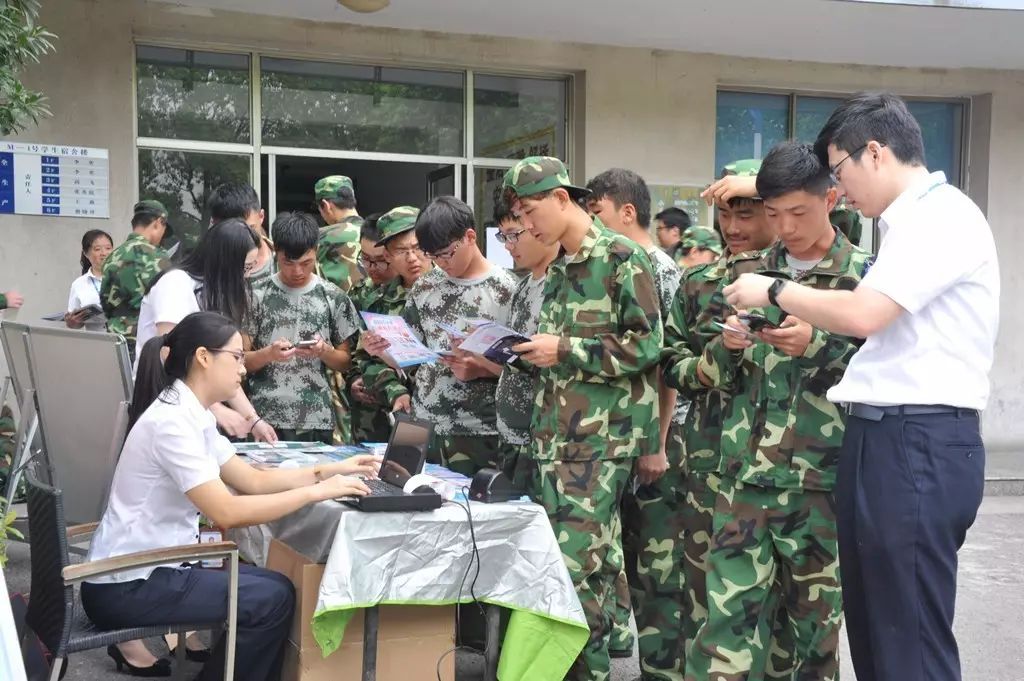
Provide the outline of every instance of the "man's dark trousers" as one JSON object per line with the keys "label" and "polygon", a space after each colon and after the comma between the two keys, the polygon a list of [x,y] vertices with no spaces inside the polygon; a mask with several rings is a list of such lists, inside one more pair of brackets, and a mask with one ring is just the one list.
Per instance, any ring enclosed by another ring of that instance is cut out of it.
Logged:
{"label": "man's dark trousers", "polygon": [[857,681],[953,681],[961,678],[957,645],[952,630],[956,592],[957,554],[975,517],[983,495],[985,453],[980,434],[978,413],[972,410],[905,406],[881,410],[855,409],[848,419],[839,465],[837,489],[839,550],[845,617]]}

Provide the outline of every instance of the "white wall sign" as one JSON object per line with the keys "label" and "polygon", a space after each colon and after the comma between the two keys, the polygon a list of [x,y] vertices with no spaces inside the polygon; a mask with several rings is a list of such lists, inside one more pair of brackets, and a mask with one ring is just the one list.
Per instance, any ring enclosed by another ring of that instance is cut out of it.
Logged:
{"label": "white wall sign", "polygon": [[0,214],[15,214],[102,218],[109,218],[109,162],[107,149],[31,143],[0,142]]}

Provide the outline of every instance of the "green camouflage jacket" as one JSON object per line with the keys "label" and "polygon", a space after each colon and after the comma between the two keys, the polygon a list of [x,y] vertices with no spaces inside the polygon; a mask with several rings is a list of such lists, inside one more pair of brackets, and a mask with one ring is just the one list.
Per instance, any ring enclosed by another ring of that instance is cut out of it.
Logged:
{"label": "green camouflage jacket", "polygon": [[361,253],[360,230],[364,220],[360,217],[353,215],[336,224],[321,228],[317,250],[318,272],[321,277],[337,286],[347,293],[362,279],[363,275],[359,268],[359,258]]}
{"label": "green camouflage jacket", "polygon": [[[756,271],[760,263],[760,252],[753,251],[732,256],[724,256],[715,262],[690,268],[685,272],[665,325],[665,349],[662,355],[662,367],[666,384],[680,391],[680,396],[692,400],[683,428],[687,470],[694,472],[721,472],[720,444],[723,410],[729,395],[703,385],[697,377],[697,366],[707,345],[719,337],[721,330],[712,325],[712,321],[723,321],[733,311],[725,301],[722,290],[742,273]],[[724,347],[718,353],[727,353]]]}
{"label": "green camouflage jacket", "polygon": [[[449,335],[438,323],[456,326],[466,319],[484,318],[507,324],[508,307],[518,282],[514,275],[502,268],[494,267],[486,276],[473,280],[453,279],[436,267],[419,278],[409,292],[402,315],[413,330],[428,347],[436,349],[450,348]],[[442,362],[421,364],[416,368],[412,396],[413,413],[417,418],[433,421],[438,436],[484,436],[497,434],[495,396],[497,378],[483,378],[465,382],[458,380]],[[389,405],[400,395],[409,392],[397,373],[392,371],[382,380],[374,379],[373,388],[386,394]]]}
{"label": "green camouflage jacket", "polygon": [[[503,366],[498,382],[496,394],[497,428],[502,440],[509,444],[520,446],[530,445],[531,440],[530,429],[536,393],[536,368],[520,359]],[[510,303],[508,327],[530,337],[536,333],[544,297],[545,277],[538,280],[528,274],[519,283]]]}
{"label": "green camouflage jacket", "polygon": [[261,241],[270,248],[270,257],[261,269],[251,272],[248,276],[249,284],[254,287],[261,282],[269,278],[277,272],[277,265],[276,256],[273,248],[273,244],[268,238],[260,236]]}
{"label": "green camouflage jacket", "polygon": [[549,269],[537,333],[559,336],[559,364],[540,370],[532,424],[537,460],[583,461],[631,458],[660,451],[659,432],[657,366],[663,338],[657,293],[649,257],[633,242],[609,230],[595,219],[578,252],[570,258],[558,258]]}
{"label": "green camouflage jacket", "polygon": [[[317,278],[301,290],[287,289],[276,275],[262,280],[253,288],[251,309],[244,330],[251,340],[254,350],[266,347],[279,338],[298,340],[306,334],[317,334],[335,347],[350,339],[350,349],[360,328],[359,317],[349,298],[336,286]],[[301,430],[334,430],[335,420],[327,369],[319,359],[294,358],[286,362],[274,362],[247,376],[247,394],[255,409],[272,427]]]}
{"label": "green camouflage jacket", "polygon": [[[792,358],[759,341],[742,352],[724,354],[717,383],[733,393],[724,417],[721,446],[726,475],[753,485],[786,489],[831,490],[834,486],[839,453],[844,431],[845,420],[840,407],[826,400],[826,391],[840,380],[860,341],[814,329],[807,349],[802,357]],[[833,246],[822,261],[799,278],[799,283],[817,289],[855,289],[870,260],[871,254],[852,245],[846,237],[837,231]],[[793,274],[787,263],[785,248],[780,242],[763,255],[761,270]],[[777,307],[755,310],[779,324],[785,316]]]}
{"label": "green camouflage jacket", "polygon": [[147,286],[154,277],[169,266],[167,255],[163,250],[151,244],[140,234],[132,232],[125,241],[111,252],[104,264],[100,299],[107,321],[108,332],[120,334],[133,341],[136,336],[140,308]]}
{"label": "green camouflage jacket", "polygon": [[[385,363],[378,361],[359,348],[353,358],[353,374],[363,376],[365,389],[376,396],[381,403],[390,406],[400,393],[396,394],[389,400],[385,389],[392,385],[402,385],[408,393],[408,385],[401,380],[393,369]],[[397,277],[381,286],[373,288],[373,295],[363,295],[362,308],[357,304],[359,310],[373,313],[391,315],[401,315],[405,306],[409,290],[402,285],[401,278]],[[412,367],[406,371],[411,372]]]}

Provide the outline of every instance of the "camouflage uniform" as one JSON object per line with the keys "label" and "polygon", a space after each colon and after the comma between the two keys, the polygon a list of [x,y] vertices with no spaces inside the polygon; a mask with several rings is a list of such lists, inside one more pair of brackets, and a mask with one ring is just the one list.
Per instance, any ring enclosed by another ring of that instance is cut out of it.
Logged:
{"label": "camouflage uniform", "polygon": [[[590,627],[591,637],[566,678],[606,681],[611,673],[608,649],[617,576],[622,568],[620,503],[636,456],[659,451],[657,361],[663,339],[657,294],[650,261],[633,242],[607,229],[595,218],[576,254],[557,259],[549,269],[537,333],[559,336],[557,365],[539,370],[537,395],[532,422],[537,466],[533,473],[533,495],[547,512]],[[562,161],[547,157],[530,157],[518,162],[504,177],[504,190],[525,198],[562,186],[576,198],[586,191],[572,186]]]}
{"label": "camouflage uniform", "polygon": [[[378,401],[378,406],[367,405],[351,397],[353,436],[354,442],[386,442],[389,436],[391,428],[387,415],[390,411],[390,404],[375,386],[381,369],[387,366],[378,363],[364,351],[360,349],[354,353],[352,377],[362,377],[365,390],[373,395]],[[396,278],[380,286],[373,287],[372,292],[363,298],[362,306],[358,310],[389,315],[401,315],[405,306],[408,290],[403,286],[400,278]]]}
{"label": "camouflage uniform", "polygon": [[846,236],[849,241],[855,245],[860,245],[862,234],[862,224],[859,213],[855,210],[845,207],[845,202],[843,207],[837,207],[831,212],[829,216],[831,224],[835,226]]}
{"label": "camouflage uniform", "polygon": [[[509,456],[505,470],[519,488],[525,488],[531,474],[533,457],[531,451],[532,437],[530,427],[536,395],[536,368],[519,359],[503,366],[496,390],[496,408],[498,432]],[[532,336],[537,332],[544,291],[546,276],[536,279],[528,275],[520,281],[509,306],[509,327],[526,336]]]}
{"label": "camouflage uniform", "polygon": [[[719,256],[723,254],[724,250],[723,243],[720,235],[712,228],[699,225],[688,227],[684,232],[680,244],[680,254],[684,249],[687,253],[694,248],[700,248],[708,250]],[[683,263],[683,255],[675,260],[680,267],[685,267]]]}
{"label": "camouflage uniform", "polygon": [[[725,472],[716,502],[707,574],[709,612],[687,659],[687,678],[746,679],[769,653],[768,629],[775,618],[775,602],[787,615],[794,678],[837,679],[841,600],[833,489],[845,421],[838,406],[826,401],[825,392],[838,381],[858,346],[852,339],[814,329],[805,355],[792,359],[766,344],[756,343],[742,352],[718,352],[711,371],[704,372],[715,385],[733,394],[722,420],[721,455]],[[816,289],[854,289],[871,257],[837,232],[833,245],[822,261],[798,277],[801,283]],[[764,270],[792,273],[782,243],[765,252],[761,265]],[[761,311],[772,321],[780,323],[785,314],[772,306]],[[712,351],[717,341],[705,347],[705,360]]]}
{"label": "camouflage uniform", "polygon": [[140,307],[148,285],[160,272],[169,267],[167,255],[163,250],[153,245],[141,234],[133,232],[125,241],[111,252],[103,266],[103,280],[100,293],[100,301],[107,319],[107,330],[111,333],[121,334],[128,342],[130,351],[134,351]]}
{"label": "camouflage uniform", "polygon": [[[245,332],[251,340],[253,349],[265,348],[279,338],[295,339],[305,334],[317,334],[333,347],[352,340],[360,328],[358,314],[348,297],[338,287],[315,276],[310,285],[299,289],[289,289],[275,276],[265,280],[253,288],[252,309],[245,325]],[[247,376],[247,393],[255,409],[275,430],[287,431],[301,439],[329,441],[336,424],[330,396],[331,392],[327,368],[320,360],[295,358],[285,362],[273,362]]]}
{"label": "camouflage uniform", "polygon": [[0,310],[5,309],[7,309],[8,305],[7,301],[6,294],[0,293]]}
{"label": "camouflage uniform", "polygon": [[[317,274],[326,281],[334,284],[347,294],[364,278],[359,265],[361,250],[360,231],[364,220],[357,215],[352,215],[333,225],[329,225],[320,229],[317,250]],[[329,370],[333,408],[336,416],[334,443],[346,443],[352,440],[351,410],[345,378],[342,373]],[[338,175],[321,178],[314,186],[315,201],[337,198],[343,189],[354,190],[350,178]]]}
{"label": "camouflage uniform", "polygon": [[[419,365],[415,373],[412,403],[414,416],[435,423],[435,442],[432,451],[450,469],[471,476],[484,467],[501,468],[503,460],[496,423],[495,402],[496,378],[481,378],[465,382],[457,379],[442,362]],[[452,279],[437,267],[421,276],[409,291],[402,317],[428,347],[442,349],[449,348],[449,335],[438,323],[458,326],[463,319],[485,318],[505,323],[508,306],[517,283],[515,277],[506,270],[495,267],[486,275],[474,281]],[[408,390],[395,371],[388,369],[386,377],[375,379],[375,388],[383,389],[390,404]]]}
{"label": "camouflage uniform", "polygon": [[[382,405],[377,413],[384,421],[383,431],[385,439],[391,430],[386,416],[397,397],[403,394],[410,394],[415,367],[411,367],[399,373],[391,369],[388,365],[373,358],[360,349],[354,359],[355,371],[363,377],[364,389]],[[420,210],[411,206],[398,206],[378,218],[377,225],[380,237],[375,246],[384,246],[392,239],[415,228],[415,222]],[[402,315],[410,289],[405,287],[401,278],[397,277],[379,289],[379,296],[370,301],[368,311],[394,315]]]}
{"label": "camouflage uniform", "polygon": [[720,484],[721,462],[719,451],[723,409],[728,396],[717,390],[710,390],[697,379],[696,368],[706,345],[720,334],[720,330],[710,324],[712,320],[723,320],[731,311],[724,299],[722,289],[742,272],[754,272],[759,264],[759,253],[752,252],[733,256],[726,256],[713,263],[695,266],[686,271],[665,324],[665,349],[662,366],[666,383],[680,391],[680,395],[692,400],[681,434],[685,456],[685,501],[682,511],[683,535],[682,556],[685,590],[681,646],[684,653],[692,643],[707,611],[706,566],[715,502]]}
{"label": "camouflage uniform", "polygon": [[[360,229],[364,221],[359,215],[352,215],[335,224],[321,227],[317,251],[318,274],[324,279],[334,284],[347,293],[364,277],[359,267],[359,259],[361,252]],[[314,191],[316,201],[337,198],[341,189],[353,190],[352,182],[348,177],[337,175],[323,178],[316,183]]]}
{"label": "camouflage uniform", "polygon": [[[687,402],[680,397],[670,425],[666,446],[668,469],[656,482],[640,486],[634,476],[627,486],[622,505],[623,539],[625,570],[616,585],[616,606],[615,625],[609,647],[612,652],[632,651],[632,638],[628,621],[631,602],[639,636],[640,668],[644,679],[682,679],[683,650],[681,625],[683,596],[682,561],[682,516],[684,472],[681,439],[678,431],[686,416]],[[646,252],[651,260],[662,320],[667,318],[681,278],[681,270],[660,248],[653,247]]]}

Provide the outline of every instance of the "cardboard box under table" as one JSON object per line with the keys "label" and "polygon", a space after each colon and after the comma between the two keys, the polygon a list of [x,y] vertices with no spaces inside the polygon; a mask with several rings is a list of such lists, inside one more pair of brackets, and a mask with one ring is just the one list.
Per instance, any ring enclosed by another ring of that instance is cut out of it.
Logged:
{"label": "cardboard box under table", "polygon": [[[363,671],[364,634],[363,617],[353,617],[346,628],[343,642],[328,658],[324,656],[314,638],[311,627],[325,565],[316,563],[279,541],[271,540],[266,567],[288,576],[296,588],[296,611],[286,650],[282,681],[337,681],[341,679],[361,679]],[[439,658],[454,645],[454,606],[409,606],[379,606],[379,622],[377,639],[376,676],[377,681],[410,681],[410,670],[429,670],[432,678]],[[447,656],[441,666],[442,679],[454,679],[454,654]]]}

